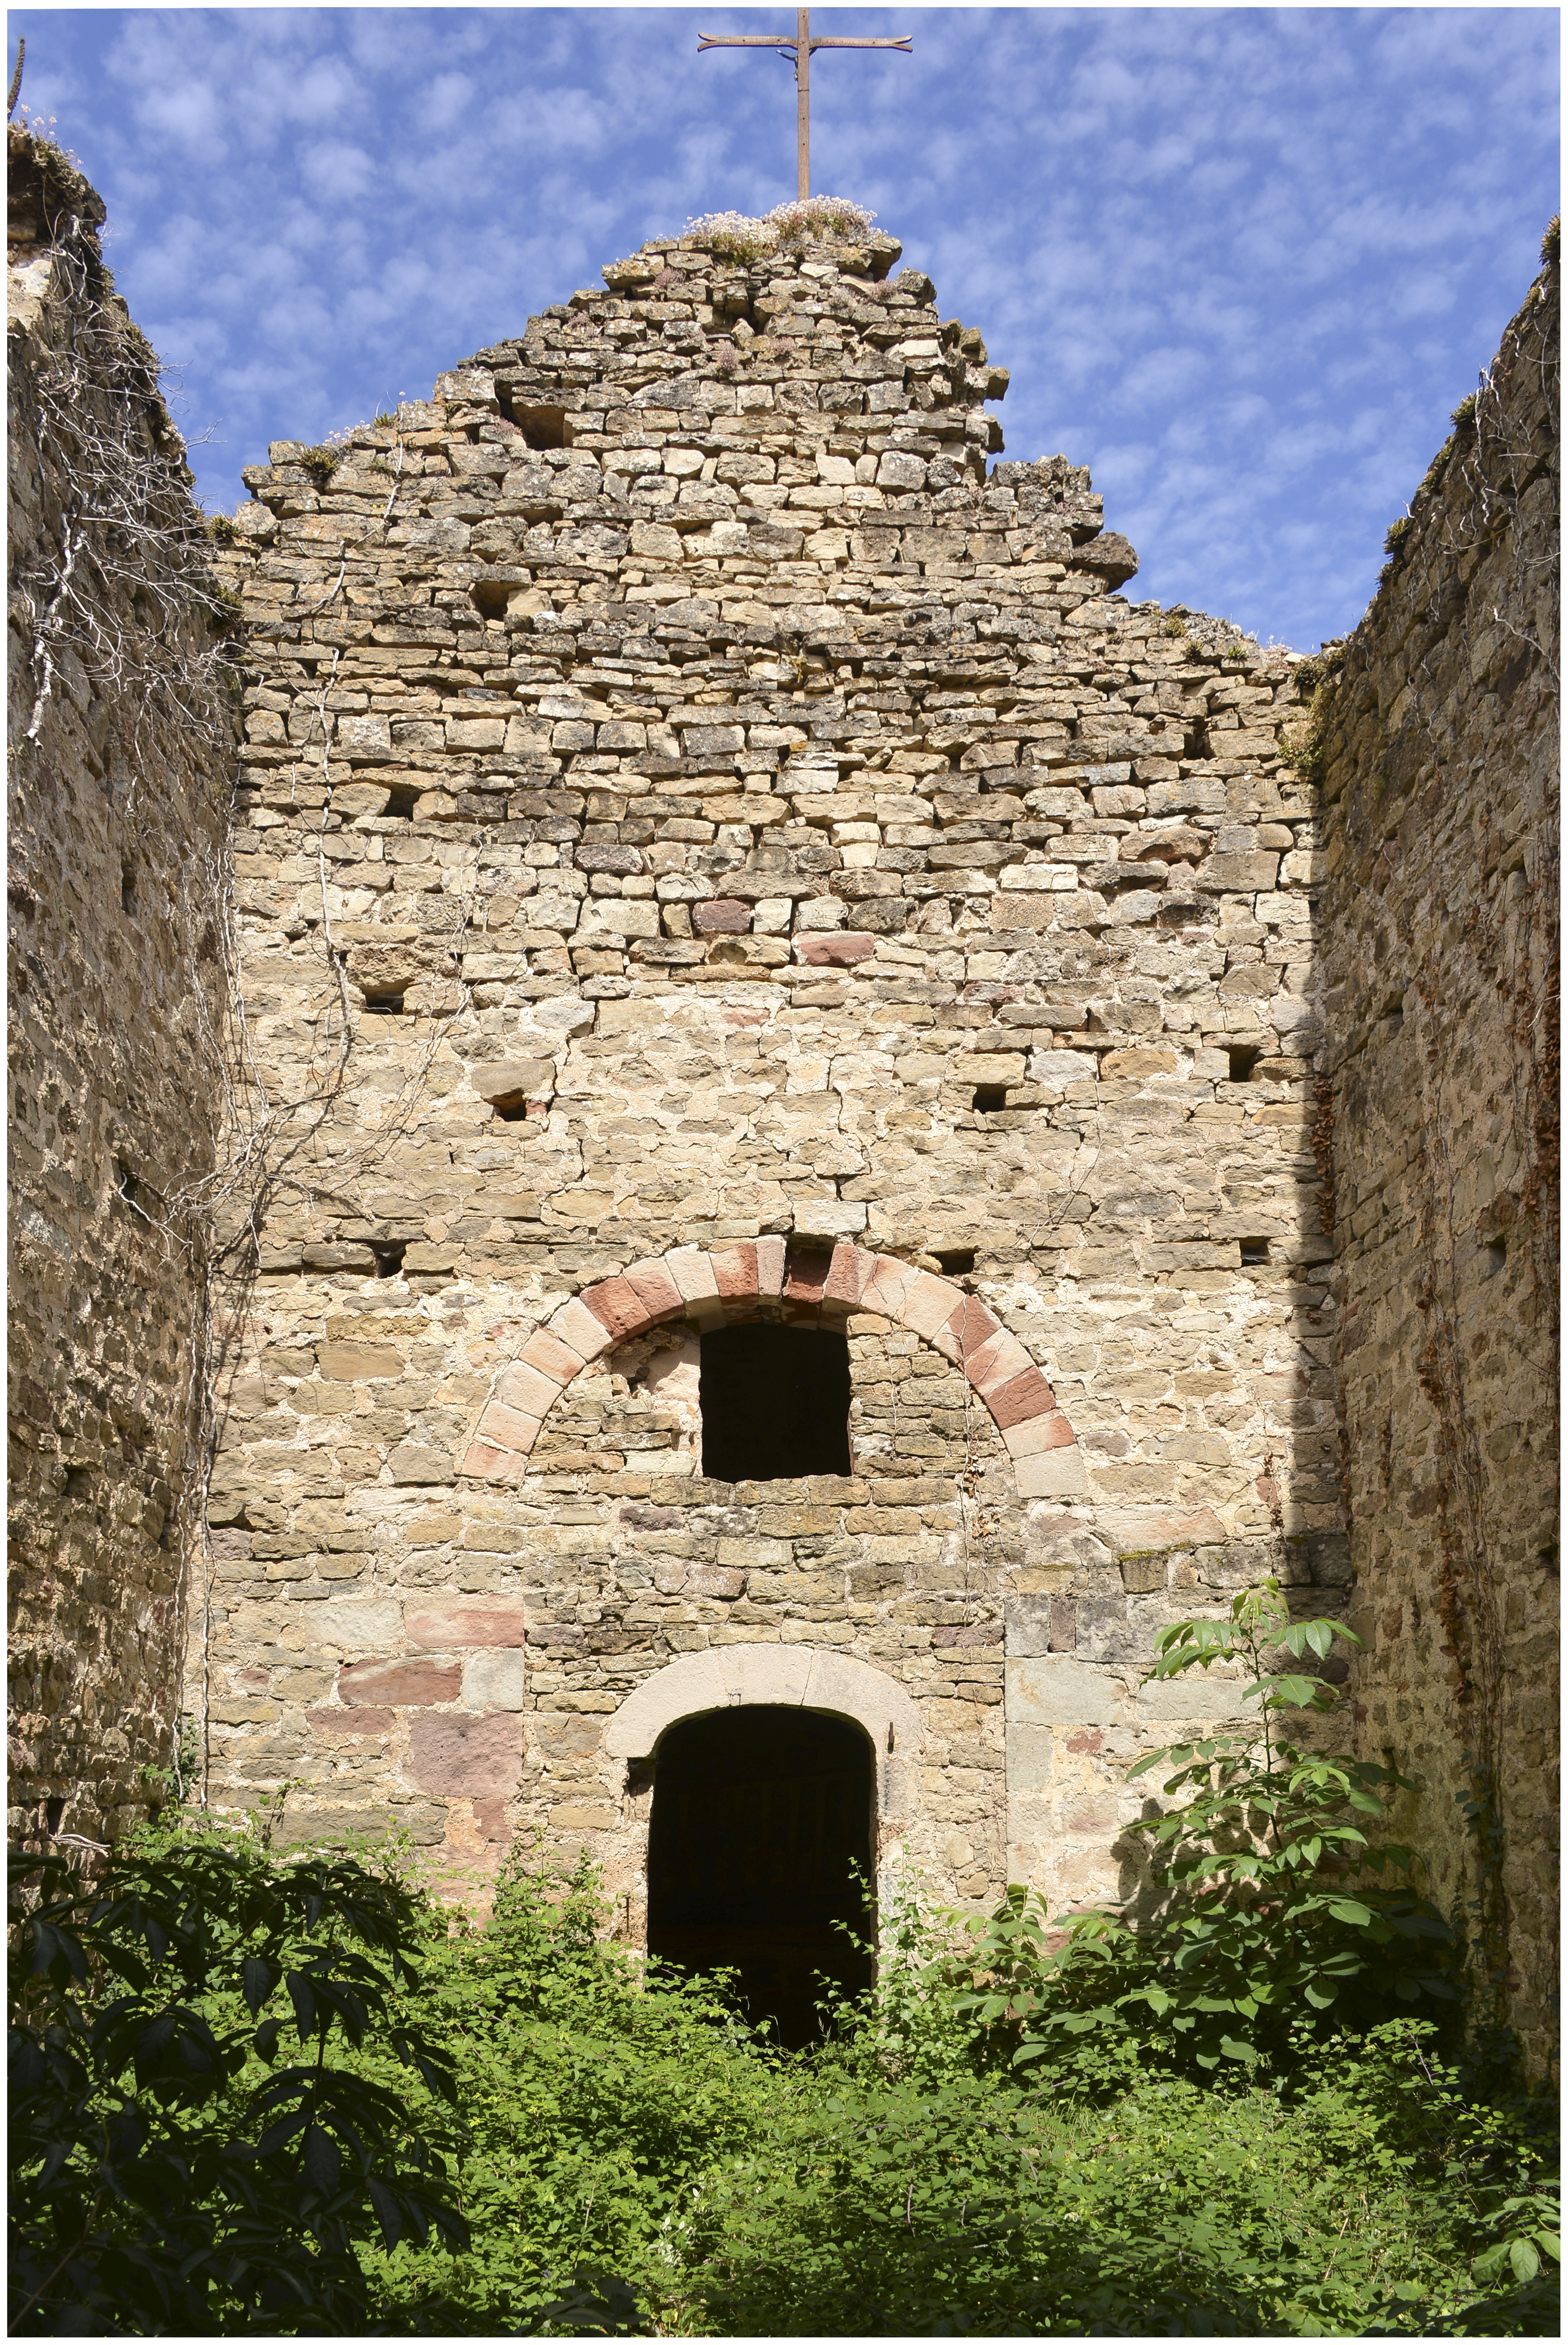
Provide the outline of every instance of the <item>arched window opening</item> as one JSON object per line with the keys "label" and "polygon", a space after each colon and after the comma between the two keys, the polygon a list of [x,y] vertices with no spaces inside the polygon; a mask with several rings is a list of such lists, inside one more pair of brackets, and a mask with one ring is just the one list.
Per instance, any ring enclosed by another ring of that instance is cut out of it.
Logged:
{"label": "arched window opening", "polygon": [[847,1476],[851,1471],[848,1424],[851,1387],[847,1339],[830,1330],[753,1322],[704,1333],[701,1345],[700,1403],[703,1428],[703,1470],[705,1477],[731,1481],[794,1478],[815,1475]]}
{"label": "arched window opening", "polygon": [[856,1993],[871,1983],[866,1884],[871,1872],[875,1771],[870,1745],[862,1729],[845,1720],[791,1706],[742,1705],[683,1720],[666,1731],[656,1751],[648,1867],[649,1953],[695,1974],[727,1968],[739,1973],[741,1998],[754,2025],[771,2021],[777,2041],[794,2050],[820,2039],[823,2020],[816,2007],[829,1985]]}

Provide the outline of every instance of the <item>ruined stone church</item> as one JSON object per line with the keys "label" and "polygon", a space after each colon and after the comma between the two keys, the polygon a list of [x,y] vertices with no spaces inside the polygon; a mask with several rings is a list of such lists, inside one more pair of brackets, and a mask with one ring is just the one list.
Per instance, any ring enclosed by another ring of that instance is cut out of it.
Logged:
{"label": "ruined stone church", "polygon": [[[276,442],[208,557],[224,587],[197,615],[238,681],[220,725],[165,706],[138,748],[83,645],[50,646],[45,579],[73,509],[51,394],[77,312],[111,313],[84,183],[37,156],[12,256],[13,1830],[118,1832],[173,1763],[215,1808],[266,1811],[280,1843],[401,1829],[453,1894],[480,1895],[515,1844],[599,1864],[626,1938],[685,1961],[733,1961],[784,2024],[900,1869],[969,1907],[1021,1881],[1062,1906],[1135,1896],[1139,1753],[1239,1714],[1239,1682],[1143,1686],[1157,1632],[1264,1575],[1356,1629],[1353,1733],[1421,1783],[1397,1821],[1427,1854],[1429,1893],[1500,1945],[1512,2023],[1545,2044],[1554,1956],[1556,262],[1547,265],[1413,503],[1368,616],[1344,645],[1307,661],[1206,617],[1136,600],[1137,557],[1071,456],[1002,457],[1003,371],[892,240],[850,217],[796,236],[660,239],[336,446]],[[152,375],[138,392],[150,462],[168,442]]]}

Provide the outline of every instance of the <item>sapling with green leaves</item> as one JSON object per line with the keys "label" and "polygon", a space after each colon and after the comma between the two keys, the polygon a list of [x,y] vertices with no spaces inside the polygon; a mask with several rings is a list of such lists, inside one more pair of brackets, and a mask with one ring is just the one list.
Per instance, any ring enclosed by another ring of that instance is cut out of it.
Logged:
{"label": "sapling with green leaves", "polygon": [[1155,1910],[1136,1928],[1124,1913],[1100,1910],[1048,1920],[1038,1896],[1016,1887],[976,1934],[966,2007],[1012,2066],[1060,2067],[1085,2088],[1104,2089],[1151,2065],[1211,2073],[1232,2062],[1243,2072],[1290,2066],[1293,2022],[1316,2016],[1325,2027],[1359,2026],[1428,1996],[1452,2002],[1447,1924],[1411,1883],[1416,1860],[1410,1848],[1375,1837],[1392,1796],[1413,1786],[1392,1766],[1306,1748],[1290,1734],[1290,1718],[1331,1711],[1340,1694],[1322,1670],[1339,1643],[1359,1645],[1355,1633],[1330,1618],[1295,1621],[1277,1580],[1269,1578],[1239,1592],[1226,1619],[1185,1619],[1161,1632],[1146,1684],[1218,1668],[1245,1674],[1241,1700],[1256,1705],[1255,1722],[1239,1731],[1158,1749],[1129,1769],[1129,1781],[1164,1768],[1164,1808],[1129,1829],[1148,1848]]}

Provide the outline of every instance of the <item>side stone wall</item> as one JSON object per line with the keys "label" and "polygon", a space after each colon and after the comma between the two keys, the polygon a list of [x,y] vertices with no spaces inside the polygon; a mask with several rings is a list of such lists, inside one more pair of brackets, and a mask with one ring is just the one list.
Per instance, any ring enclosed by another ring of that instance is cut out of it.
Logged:
{"label": "side stone wall", "polygon": [[[262,1216],[211,1497],[216,1574],[207,1627],[212,1797],[242,1806],[286,1796],[284,1838],[400,1821],[471,1882],[519,1831],[600,1856],[636,1935],[649,1783],[624,1733],[692,1660],[772,1650],[781,1686],[824,1686],[834,1660],[880,1674],[919,1719],[896,1821],[937,1893],[978,1899],[1025,1878],[1057,1899],[1123,1889],[1128,1761],[1173,1729],[1137,1680],[1160,1626],[1275,1569],[1317,1610],[1345,1585],[1329,1271],[1311,1142],[1319,851],[1316,797],[1278,740],[1300,712],[1293,660],[1208,620],[1122,597],[1138,559],[1066,458],[995,464],[1005,373],[887,239],[780,246],[745,262],[672,239],[646,249],[334,449],[276,442],[232,525],[249,665],[235,889],[252,1051],[273,1100],[331,1099]],[[745,1315],[838,1315],[852,1350],[851,1474],[736,1485],[705,1476],[693,1416],[695,1346],[712,1304]]]}
{"label": "side stone wall", "polygon": [[200,526],[178,441],[158,393],[157,360],[113,293],[96,238],[103,205],[55,148],[15,131],[10,141],[9,338],[10,1494],[11,1832],[112,1836],[148,1804],[144,1770],[169,1764],[184,1629],[180,1596],[192,1429],[199,1415],[199,1241],[178,1199],[211,1166],[212,1121],[201,986],[217,957],[217,859],[231,775],[232,729],[210,670],[220,613],[203,604]]}
{"label": "side stone wall", "polygon": [[1428,1854],[1432,1894],[1453,1909],[1474,1945],[1479,2013],[1517,2026],[1537,2067],[1553,2037],[1557,1948],[1558,788],[1559,276],[1554,255],[1508,330],[1491,372],[1394,533],[1382,587],[1320,688],[1308,745],[1325,797],[1324,978],[1328,1038],[1318,1137],[1335,1239],[1339,1379],[1358,1626],[1368,1650],[1354,1676],[1366,1754],[1390,1753],[1423,1785],[1403,1832]]}

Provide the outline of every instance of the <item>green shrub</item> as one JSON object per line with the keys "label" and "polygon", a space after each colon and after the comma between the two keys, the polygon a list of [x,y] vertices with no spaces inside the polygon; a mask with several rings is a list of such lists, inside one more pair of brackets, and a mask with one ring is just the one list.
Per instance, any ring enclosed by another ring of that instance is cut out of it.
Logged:
{"label": "green shrub", "polygon": [[[445,2186],[455,2072],[428,2027],[391,2004],[409,1986],[420,1905],[410,1892],[351,1862],[317,1859],[281,1867],[238,1837],[198,1833],[146,1842],[87,1883],[56,1856],[13,1860],[10,2062],[11,2327],[14,2333],[345,2332],[366,2326],[369,2307],[359,2250],[374,2240],[389,2249],[406,2234],[463,2244],[468,2230]],[[376,2082],[350,2056],[379,2041],[393,2082]],[[424,2122],[410,2124],[402,2073],[418,2078]],[[276,2065],[290,2026],[303,2056]]]}
{"label": "green shrub", "polygon": [[[1163,1636],[1152,1676],[1246,1662],[1258,1731],[1165,1751],[1167,1801],[1143,1825],[1159,1900],[1136,1936],[1122,1915],[1073,1916],[1056,1927],[1017,1890],[976,1929],[901,1883],[882,1901],[878,1981],[863,1999],[826,1999],[819,2048],[786,2057],[745,2025],[723,1984],[667,1974],[605,1938],[609,1911],[588,1864],[560,1880],[510,1861],[482,1925],[416,1893],[391,1860],[285,1859],[189,1825],[156,1836],[86,1888],[51,1860],[23,1861],[48,1901],[15,1923],[23,1963],[12,2120],[14,2329],[32,2332],[811,2335],[1555,2335],[1557,2229],[1550,2110],[1478,2096],[1420,2011],[1449,1986],[1441,1924],[1404,1884],[1410,1854],[1375,1840],[1393,1771],[1300,1749],[1280,1731],[1290,1712],[1328,1712],[1335,1622],[1295,1621],[1269,1581],[1236,1599],[1229,1621],[1182,1622]],[[288,2017],[313,2063],[273,2067]]]}
{"label": "green shrub", "polygon": [[1486,2299],[1468,2264],[1490,2221],[1482,2160],[1457,2178],[1452,2080],[1430,2056],[1430,2028],[1396,2021],[1364,2042],[1320,2046],[1316,2077],[1293,2101],[1251,2085],[1223,2090],[1177,2078],[1148,2084],[1103,2108],[1075,2106],[993,2076],[926,2088],[910,2084],[796,2093],[761,2148],[713,2176],[693,2231],[682,2328],[721,2334],[1418,2334],[1553,2332],[1551,2292]]}
{"label": "green shrub", "polygon": [[1128,1771],[1133,1778],[1164,1768],[1166,1806],[1129,1830],[1147,1850],[1156,1910],[1135,1926],[1123,1913],[1102,1911],[1048,1919],[1037,1896],[1013,1887],[990,1920],[977,1924],[957,1996],[999,2061],[1037,2069],[1064,2089],[1111,2092],[1152,2070],[1201,2076],[1227,2065],[1287,2073],[1300,2058],[1305,2029],[1361,2028],[1422,1998],[1455,2005],[1450,1933],[1441,1915],[1409,1885],[1413,1852],[1371,1838],[1391,1793],[1409,1787],[1392,1768],[1304,1749],[1280,1731],[1289,1712],[1327,1713],[1340,1697],[1318,1670],[1353,1633],[1329,1619],[1293,1622],[1277,1582],[1266,1579],[1235,1597],[1228,1621],[1186,1620],[1162,1632],[1146,1683],[1239,1663],[1248,1674],[1242,1700],[1257,1702],[1257,1728],[1153,1751]]}

